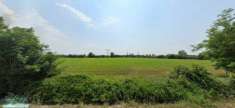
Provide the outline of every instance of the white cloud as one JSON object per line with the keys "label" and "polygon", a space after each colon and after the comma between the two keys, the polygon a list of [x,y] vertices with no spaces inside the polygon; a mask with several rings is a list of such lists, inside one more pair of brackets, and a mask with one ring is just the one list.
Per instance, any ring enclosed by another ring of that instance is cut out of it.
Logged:
{"label": "white cloud", "polygon": [[81,21],[89,25],[90,26],[94,26],[93,19],[81,11],[77,9],[76,9],[73,7],[69,5],[60,3],[56,3],[56,5],[65,9],[69,11],[79,18]]}
{"label": "white cloud", "polygon": [[66,35],[57,29],[52,25],[35,10],[31,10],[27,12],[21,12],[15,11],[11,9],[1,1],[0,2],[0,13],[2,13],[4,18],[6,21],[6,23],[10,25],[10,27],[18,26],[23,27],[32,27],[35,29],[36,35],[38,35],[41,41],[46,44],[50,46],[50,49],[59,53],[67,53],[71,52],[68,50],[74,50],[76,49],[75,46],[70,38]]}
{"label": "white cloud", "polygon": [[120,22],[120,19],[117,17],[112,16],[106,17],[102,19],[101,18],[101,22],[100,20],[99,23],[94,21],[94,19],[86,14],[80,10],[73,7],[65,3],[56,3],[56,5],[67,10],[72,13],[77,17],[83,22],[87,24],[91,27],[97,28],[102,27],[109,27],[114,25]]}

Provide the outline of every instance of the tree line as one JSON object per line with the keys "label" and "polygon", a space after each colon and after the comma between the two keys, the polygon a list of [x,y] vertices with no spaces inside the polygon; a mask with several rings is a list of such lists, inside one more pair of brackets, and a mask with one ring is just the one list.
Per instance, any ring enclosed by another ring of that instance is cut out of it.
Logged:
{"label": "tree line", "polygon": [[209,58],[202,54],[201,53],[197,55],[192,55],[188,54],[185,50],[181,50],[176,54],[167,54],[163,55],[149,54],[136,54],[132,53],[128,54],[116,54],[113,52],[112,52],[108,55],[96,55],[95,53],[91,52],[90,52],[87,54],[75,54],[61,55],[57,55],[60,57],[77,58],[124,58],[126,57],[131,58],[129,57],[134,58],[157,58],[174,59],[194,59],[205,60]]}

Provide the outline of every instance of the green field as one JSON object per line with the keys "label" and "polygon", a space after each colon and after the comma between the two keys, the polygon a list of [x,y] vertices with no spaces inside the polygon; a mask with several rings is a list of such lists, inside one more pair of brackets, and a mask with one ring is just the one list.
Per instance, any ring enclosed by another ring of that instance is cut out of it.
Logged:
{"label": "green field", "polygon": [[213,70],[213,74],[217,76],[222,76],[224,75],[223,71],[219,70],[214,70],[214,69],[211,62],[206,60],[194,60],[172,59],[164,59],[142,58],[60,58],[61,63],[60,67],[62,67],[63,71],[62,75],[68,75],[85,74],[92,75],[97,77],[108,78],[119,78],[140,78],[151,79],[163,77],[167,76],[175,67],[181,65],[185,66],[200,65],[207,68],[208,70],[212,72]]}

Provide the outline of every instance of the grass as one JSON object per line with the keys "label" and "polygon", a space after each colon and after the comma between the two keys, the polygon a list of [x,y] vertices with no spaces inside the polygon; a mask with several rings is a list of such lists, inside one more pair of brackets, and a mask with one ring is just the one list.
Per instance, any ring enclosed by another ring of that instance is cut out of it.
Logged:
{"label": "grass", "polygon": [[215,70],[213,67],[211,62],[207,60],[194,60],[172,59],[164,59],[142,58],[60,58],[60,61],[62,61],[62,63],[60,66],[64,69],[62,75],[69,75],[86,74],[91,75],[102,78],[118,79],[135,78],[154,79],[159,78],[163,78],[169,74],[175,67],[181,65],[188,66],[197,65],[201,65],[205,67],[210,71],[212,71],[214,75],[219,76],[223,76],[224,72],[221,70]]}

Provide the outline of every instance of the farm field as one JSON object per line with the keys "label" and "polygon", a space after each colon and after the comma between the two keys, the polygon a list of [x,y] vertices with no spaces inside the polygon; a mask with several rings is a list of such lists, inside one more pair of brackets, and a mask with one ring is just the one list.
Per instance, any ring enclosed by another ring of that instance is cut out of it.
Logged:
{"label": "farm field", "polygon": [[97,77],[106,78],[116,79],[137,78],[152,79],[157,78],[161,78],[166,76],[176,67],[180,65],[187,66],[189,67],[193,65],[200,65],[207,68],[210,71],[216,76],[223,76],[224,72],[221,70],[215,70],[213,67],[211,62],[206,60],[196,60],[174,59],[166,59],[144,58],[60,58],[59,61],[61,62],[60,66],[63,70],[63,73],[60,75],[70,75],[85,74],[92,75]]}

